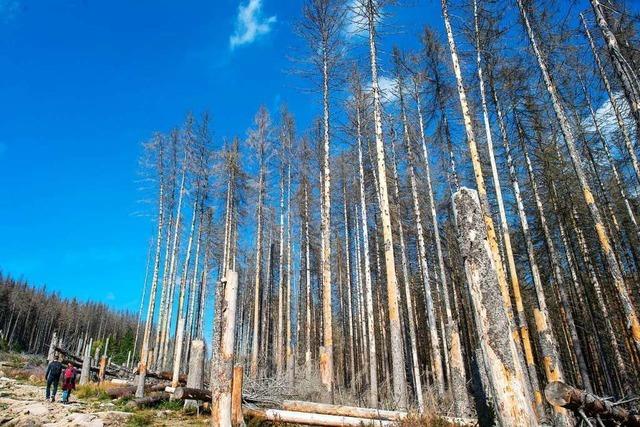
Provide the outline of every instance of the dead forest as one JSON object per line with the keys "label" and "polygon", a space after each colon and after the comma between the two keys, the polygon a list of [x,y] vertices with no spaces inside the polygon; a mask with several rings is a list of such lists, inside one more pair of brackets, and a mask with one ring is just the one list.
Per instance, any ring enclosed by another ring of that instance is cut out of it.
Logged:
{"label": "dead forest", "polygon": [[[640,65],[639,10],[632,0],[445,0],[431,2],[440,15],[428,18],[414,48],[385,48],[398,30],[387,26],[387,16],[405,5],[383,0],[304,0],[297,30],[301,47],[291,65],[310,93],[302,93],[316,108],[319,117],[302,130],[285,104],[275,112],[259,105],[246,135],[216,135],[215,122],[225,118],[190,113],[178,127],[154,134],[145,142],[141,165],[155,231],[150,239],[133,352],[127,365],[135,368],[136,397],[145,397],[145,382],[162,374],[189,399],[212,401],[213,425],[236,425],[230,411],[235,366],[243,368],[245,398],[281,406],[288,399],[360,407],[342,414],[331,408],[242,409],[266,419],[332,426],[325,416],[360,417],[366,407],[398,413],[432,413],[504,426],[565,425],[640,425],[634,396],[640,393],[640,162]],[[34,331],[42,339],[53,331]]]}

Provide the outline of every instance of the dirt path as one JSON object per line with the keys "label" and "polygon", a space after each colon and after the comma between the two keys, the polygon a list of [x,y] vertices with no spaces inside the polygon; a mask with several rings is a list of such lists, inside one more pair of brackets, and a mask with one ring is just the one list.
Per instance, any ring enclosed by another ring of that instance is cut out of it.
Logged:
{"label": "dirt path", "polygon": [[[44,393],[44,387],[21,382],[5,377],[0,377],[0,426],[88,426],[94,427],[105,426],[125,426],[134,414],[116,410],[114,404],[110,402],[85,402],[77,400],[72,394],[69,405],[56,402],[52,403],[45,400]],[[59,390],[56,398],[60,398],[61,391]]]}

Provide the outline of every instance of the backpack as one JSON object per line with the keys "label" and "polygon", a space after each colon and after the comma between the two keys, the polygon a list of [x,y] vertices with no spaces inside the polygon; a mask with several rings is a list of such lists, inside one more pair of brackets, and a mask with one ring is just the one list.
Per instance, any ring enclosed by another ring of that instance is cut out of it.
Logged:
{"label": "backpack", "polygon": [[65,379],[69,379],[73,378],[74,374],[74,370],[71,368],[69,368],[65,370],[64,375]]}

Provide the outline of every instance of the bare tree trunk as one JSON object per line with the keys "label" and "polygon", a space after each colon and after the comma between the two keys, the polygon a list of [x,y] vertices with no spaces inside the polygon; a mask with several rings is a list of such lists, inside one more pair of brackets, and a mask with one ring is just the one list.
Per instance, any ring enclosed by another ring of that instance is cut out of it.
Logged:
{"label": "bare tree trunk", "polygon": [[345,251],[346,281],[345,285],[346,287],[347,311],[347,319],[349,339],[349,360],[350,386],[351,390],[355,391],[355,382],[354,380],[356,375],[355,362],[355,340],[353,322],[352,297],[351,288],[352,288],[351,265],[350,252],[351,248],[349,236],[350,225],[347,206],[346,177],[345,175],[343,183],[343,205],[344,227]]}
{"label": "bare tree trunk", "polygon": [[[547,382],[564,381],[564,375],[558,351],[558,345],[552,329],[544,291],[536,266],[536,273],[532,273],[537,301],[537,308],[534,312],[536,327],[538,332]],[[564,282],[559,265],[558,257],[545,216],[537,185],[520,123],[516,117],[516,123],[531,187],[549,256],[553,276],[557,287],[564,287]],[[533,252],[533,246],[529,237],[527,243],[528,252]],[[520,215],[524,234],[524,224],[526,220],[526,215]]]}
{"label": "bare tree trunk", "polygon": [[[362,236],[363,252],[362,257],[364,260],[364,290],[364,301],[366,305],[366,323],[367,327],[369,362],[368,360],[369,372],[369,402],[372,407],[377,407],[379,398],[377,375],[377,353],[374,323],[373,292],[372,286],[369,243],[367,206],[366,199],[366,193],[364,181],[364,166],[362,148],[362,139],[361,118],[363,101],[361,92],[356,92],[358,106],[356,106],[358,161],[359,172],[360,214]],[[359,262],[357,267],[360,268]]]}
{"label": "bare tree trunk", "polygon": [[395,145],[392,137],[392,170],[394,178],[394,189],[396,201],[398,208],[398,227],[399,243],[401,251],[401,261],[407,312],[407,321],[409,328],[410,347],[413,376],[415,388],[415,392],[418,403],[418,408],[420,412],[424,412],[424,405],[423,394],[417,349],[417,345],[416,328],[413,316],[414,307],[411,286],[408,271],[408,263],[406,254],[404,234],[405,235],[400,209],[401,203],[399,188],[399,179],[397,169],[395,151]]}
{"label": "bare tree trunk", "polygon": [[306,293],[305,322],[305,342],[306,346],[305,357],[305,362],[307,373],[307,378],[309,378],[311,374],[311,359],[312,355],[311,350],[311,278],[310,255],[310,244],[309,221],[309,202],[308,185],[306,181],[304,184],[304,223],[305,245],[305,289]]}
{"label": "bare tree trunk", "polygon": [[[495,263],[499,286],[500,286],[503,304],[508,316],[510,323],[513,316],[509,292],[498,247],[497,238],[488,200],[486,188],[477,147],[475,133],[472,123],[472,116],[469,107],[463,82],[457,50],[449,18],[447,0],[441,0],[441,5],[454,71],[456,78],[457,86],[470,155],[482,210],[487,233],[489,246]],[[521,373],[521,368],[518,362],[516,368]]]}
{"label": "bare tree trunk", "polygon": [[480,205],[477,193],[473,190],[463,188],[455,193],[453,201],[462,254],[465,261],[465,266],[480,347],[481,365],[487,375],[487,388],[499,424],[505,426],[538,426],[537,419],[526,397],[522,376],[517,374],[519,362],[515,343],[511,336],[512,329],[508,315],[504,306],[501,302],[501,293],[495,258],[489,243],[484,222],[484,212]]}
{"label": "bare tree trunk", "polygon": [[[190,261],[191,257],[192,245],[199,203],[197,194],[194,199],[193,209],[189,235],[186,254],[183,267],[182,276],[180,282],[180,288],[178,306],[178,320],[176,325],[174,353],[173,360],[173,383],[177,383],[181,365],[183,344],[185,333],[186,322],[184,306]],[[169,325],[170,327],[171,316],[169,313]],[[166,364],[164,359],[161,364],[163,366]],[[163,354],[163,358],[168,362],[168,360]]]}
{"label": "bare tree trunk", "polygon": [[[467,381],[461,349],[458,324],[453,318],[449,297],[448,283],[441,241],[437,214],[435,197],[432,185],[430,159],[424,129],[424,122],[419,92],[416,84],[414,92],[418,117],[419,130],[423,156],[425,164],[425,174],[427,186],[427,196],[432,218],[439,268],[441,287],[441,299],[444,303],[446,322],[446,353],[450,361],[449,378],[451,393],[455,398],[454,402],[456,414],[460,416],[468,415],[471,409],[466,386]],[[455,163],[452,159],[452,171],[455,176]]]}
{"label": "bare tree trunk", "polygon": [[[539,271],[532,243],[526,214],[523,203],[515,167],[511,154],[511,149],[501,106],[490,74],[489,84],[495,106],[503,144],[506,154],[507,164],[508,168],[522,230],[527,250],[527,254],[533,280],[540,280],[539,275]],[[529,376],[529,380],[534,398],[536,411],[539,416],[544,415],[544,409],[541,390],[538,380],[535,361],[526,317],[519,284],[517,278],[516,281],[512,281],[513,288],[521,340],[523,345],[523,350]]]}
{"label": "bare tree trunk", "polygon": [[435,293],[431,288],[429,273],[429,268],[427,261],[426,244],[424,238],[424,232],[422,224],[422,215],[419,202],[417,188],[417,180],[415,174],[415,161],[413,153],[412,144],[405,107],[401,76],[398,76],[398,90],[400,106],[400,111],[403,128],[403,133],[405,145],[408,156],[408,171],[414,212],[416,225],[416,233],[418,241],[418,253],[422,276],[422,283],[425,295],[430,341],[430,356],[434,370],[434,381],[440,395],[444,395],[444,377],[440,343],[440,339],[438,334],[434,303],[434,297]]}
{"label": "bare tree trunk", "polygon": [[554,83],[549,72],[545,61],[542,56],[528,18],[528,15],[522,0],[517,0],[522,17],[531,45],[539,64],[547,89],[552,100],[554,110],[556,115],[576,173],[584,198],[589,210],[599,241],[604,256],[626,318],[629,337],[638,352],[640,350],[640,323],[631,300],[615,254],[605,230],[599,208],[596,204],[589,184],[585,175],[569,124]]}
{"label": "bare tree trunk", "polygon": [[231,426],[231,399],[233,372],[233,364],[235,341],[235,324],[238,288],[238,279],[236,271],[228,271],[225,280],[225,284],[224,301],[222,305],[221,315],[223,316],[221,324],[222,333],[221,338],[220,353],[215,360],[216,364],[212,366],[210,383],[212,386],[212,426]]}
{"label": "bare tree trunk", "polygon": [[149,354],[149,344],[155,308],[155,303],[161,254],[162,236],[164,213],[164,207],[163,203],[164,197],[164,180],[162,168],[162,146],[159,144],[159,175],[158,218],[155,257],[151,288],[144,333],[138,372],[139,380],[136,392],[136,397],[140,398],[144,396],[144,386]]}
{"label": "bare tree trunk", "polygon": [[399,314],[398,299],[398,291],[393,240],[388,196],[385,157],[382,124],[382,117],[380,91],[378,80],[377,50],[376,43],[376,28],[377,6],[373,0],[367,0],[366,12],[368,21],[371,74],[371,89],[373,96],[373,105],[378,179],[380,202],[380,208],[384,242],[385,266],[390,330],[392,362],[393,366],[393,400],[400,407],[405,407],[407,403],[406,390],[405,366],[402,342],[402,334]]}
{"label": "bare tree trunk", "polygon": [[262,261],[262,217],[265,177],[264,153],[261,146],[260,155],[260,165],[258,189],[257,224],[256,239],[256,258],[254,284],[254,301],[253,314],[252,347],[250,371],[250,375],[255,378],[258,373],[259,336],[260,314],[260,293],[261,289],[260,285]]}
{"label": "bare tree trunk", "polygon": [[145,299],[148,282],[149,267],[151,262],[151,257],[152,245],[153,241],[150,238],[145,271],[145,276],[143,284],[142,294],[140,304],[137,321],[135,338],[133,347],[134,353],[137,349],[137,342],[138,344],[140,326],[142,321],[142,314],[144,306]]}

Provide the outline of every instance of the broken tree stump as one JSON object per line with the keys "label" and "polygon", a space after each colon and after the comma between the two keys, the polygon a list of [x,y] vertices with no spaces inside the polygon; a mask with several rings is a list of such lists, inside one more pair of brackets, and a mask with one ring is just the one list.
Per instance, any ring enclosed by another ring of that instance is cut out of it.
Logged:
{"label": "broken tree stump", "polygon": [[[205,352],[205,344],[203,340],[193,340],[191,344],[191,350],[186,387],[199,389],[203,388],[203,376]],[[196,408],[198,404],[197,400],[189,399],[185,401],[184,408]],[[172,386],[176,387],[177,385],[172,383]],[[200,400],[210,400],[208,399],[197,399]]]}
{"label": "broken tree stump", "polygon": [[640,427],[640,414],[634,413],[618,405],[614,402],[609,401],[587,392],[558,381],[547,384],[544,391],[546,399],[550,404],[574,411],[578,411],[582,410],[587,417],[594,417],[598,416],[603,420],[610,420],[625,426],[634,427]]}
{"label": "broken tree stump", "polygon": [[85,345],[84,357],[82,363],[81,373],[80,378],[80,385],[84,385],[89,382],[90,374],[90,350],[91,352],[90,344]]}
{"label": "broken tree stump", "polygon": [[107,360],[106,356],[103,355],[100,359],[99,365],[98,380],[99,384],[103,384],[105,377],[105,373],[107,364]]}
{"label": "broken tree stump", "polygon": [[55,330],[52,335],[50,344],[48,352],[47,360],[49,363],[53,361],[55,357],[55,348],[57,344],[57,333]]}
{"label": "broken tree stump", "polygon": [[211,370],[212,410],[212,425],[217,426],[226,427],[231,426],[231,397],[233,373],[234,343],[235,345],[235,323],[238,287],[238,277],[236,272],[229,270],[226,276],[223,280],[224,284],[224,299],[221,306],[221,339],[219,353],[217,360],[214,359]]}
{"label": "broken tree stump", "polygon": [[506,426],[534,426],[538,425],[536,416],[525,394],[526,386],[519,364],[516,345],[512,337],[512,325],[504,306],[496,267],[492,255],[483,213],[476,190],[462,188],[453,195],[453,205],[461,253],[464,260],[465,269],[477,331],[481,358],[478,362],[483,365],[487,375],[487,382],[485,388],[490,399],[499,424]]}

